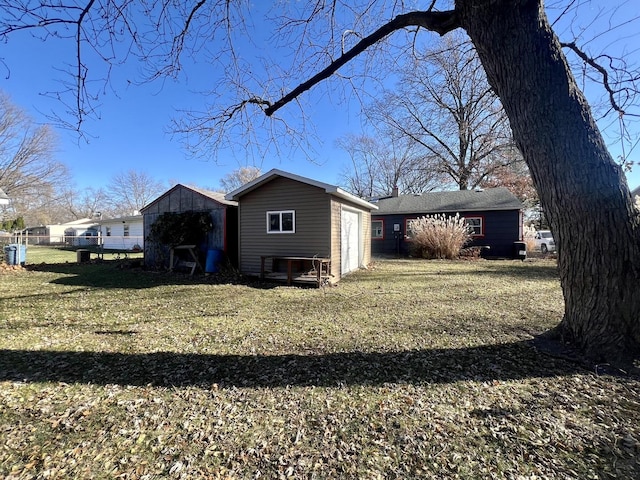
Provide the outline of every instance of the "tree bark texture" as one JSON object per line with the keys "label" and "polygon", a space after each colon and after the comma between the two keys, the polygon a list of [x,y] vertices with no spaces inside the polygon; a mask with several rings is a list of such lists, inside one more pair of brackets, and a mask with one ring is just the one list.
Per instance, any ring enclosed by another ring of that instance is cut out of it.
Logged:
{"label": "tree bark texture", "polygon": [[527,163],[556,240],[560,278],[565,302],[565,314],[560,327],[561,333],[594,360],[624,362],[637,358],[640,348],[640,230],[639,221],[623,172],[610,155],[595,122],[587,102],[572,76],[558,40],[548,23],[541,0],[456,0],[456,9],[461,26],[467,31],[477,50],[491,84],[500,98],[510,120],[516,142]]}

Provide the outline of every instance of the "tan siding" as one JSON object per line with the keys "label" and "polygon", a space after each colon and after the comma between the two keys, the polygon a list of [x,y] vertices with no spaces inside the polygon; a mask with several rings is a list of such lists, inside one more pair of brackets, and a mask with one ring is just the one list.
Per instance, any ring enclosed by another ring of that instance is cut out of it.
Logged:
{"label": "tan siding", "polygon": [[332,262],[332,272],[335,276],[336,281],[341,277],[341,213],[343,207],[361,212],[361,225],[362,229],[360,237],[363,244],[361,266],[368,266],[371,262],[371,214],[369,210],[364,210],[360,207],[356,205],[339,198],[334,197],[332,201],[332,231],[331,240]]}
{"label": "tan siding", "polygon": [[341,217],[342,205],[339,200],[333,197],[331,204],[331,249],[332,269],[332,273],[334,276],[334,281],[338,281],[341,277]]}
{"label": "tan siding", "polygon": [[363,240],[364,244],[363,261],[363,266],[368,266],[371,262],[371,212],[369,211],[363,211],[362,219],[363,227]]}
{"label": "tan siding", "polygon": [[[244,195],[240,200],[241,207],[240,214],[240,270],[246,274],[258,274],[260,270],[260,255],[319,256],[323,257],[331,255],[330,233],[327,227],[330,216],[330,196],[322,189],[282,177],[278,177],[257,189]],[[267,234],[266,211],[295,210],[295,233]]]}

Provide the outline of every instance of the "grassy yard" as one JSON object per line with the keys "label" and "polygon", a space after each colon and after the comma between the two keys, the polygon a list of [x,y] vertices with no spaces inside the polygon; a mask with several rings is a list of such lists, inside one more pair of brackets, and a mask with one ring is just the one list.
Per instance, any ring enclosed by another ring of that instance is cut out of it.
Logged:
{"label": "grassy yard", "polygon": [[530,339],[558,323],[562,315],[562,298],[554,262],[499,261],[447,262],[407,260],[377,262],[372,269],[349,276],[333,288],[315,289],[245,282],[221,283],[214,277],[191,277],[126,268],[120,261],[76,266],[71,258],[68,264],[37,265],[30,269],[0,274],[0,477],[18,479],[41,478],[319,478],[515,478],[640,478],[640,381],[598,374],[578,365],[537,352]]}
{"label": "grassy yard", "polygon": [[[73,263],[77,262],[77,256],[76,249],[84,247],[65,247],[55,248],[47,246],[27,245],[26,258],[27,263],[31,265],[45,263],[49,264],[58,263]],[[112,260],[124,257],[122,253],[107,251],[104,254],[104,260]],[[96,251],[96,247],[91,247],[90,259],[94,260],[98,258]],[[142,253],[131,253],[127,252],[127,258],[142,258]]]}

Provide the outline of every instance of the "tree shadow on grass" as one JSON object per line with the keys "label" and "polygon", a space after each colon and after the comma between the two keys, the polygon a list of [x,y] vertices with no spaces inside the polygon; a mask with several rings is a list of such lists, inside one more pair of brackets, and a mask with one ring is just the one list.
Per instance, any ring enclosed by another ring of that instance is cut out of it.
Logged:
{"label": "tree shadow on grass", "polygon": [[55,273],[63,275],[51,281],[52,284],[64,285],[77,287],[137,289],[150,288],[161,285],[190,283],[181,275],[170,275],[159,272],[148,272],[141,269],[132,267],[128,262],[106,262],[86,264],[67,263],[30,265],[26,268],[31,271]]}
{"label": "tree shadow on grass", "polygon": [[106,385],[141,386],[147,385],[184,387],[189,386],[209,387],[216,384],[222,387],[256,388],[269,387],[302,386],[334,387],[348,385],[381,385],[389,383],[440,384],[461,381],[498,381],[540,377],[557,377],[586,371],[575,363],[540,355],[529,340],[511,343],[456,349],[438,349],[392,352],[351,352],[324,354],[252,355],[222,355],[186,354],[166,352],[133,354],[77,351],[52,351],[0,350],[0,381],[57,382]]}
{"label": "tree shadow on grass", "polygon": [[283,285],[278,283],[260,280],[256,278],[242,276],[233,271],[223,272],[207,275],[199,273],[192,276],[185,272],[179,271],[175,272],[146,270],[125,260],[119,261],[84,264],[67,263],[61,264],[43,264],[27,266],[28,270],[55,273],[65,275],[51,281],[52,284],[87,288],[110,289],[144,289],[167,285],[229,284],[245,285],[261,289],[269,289]]}
{"label": "tree shadow on grass", "polygon": [[[64,275],[51,281],[52,284],[86,288],[115,289],[143,289],[166,285],[230,284],[246,286],[259,289],[270,289],[283,286],[283,283],[265,280],[261,281],[256,277],[244,276],[235,271],[230,270],[209,275],[198,273],[192,276],[183,272],[176,272],[145,270],[125,260],[83,264],[72,263],[28,265],[28,270],[55,273]],[[478,263],[473,275],[504,276],[526,279],[549,279],[557,278],[557,269],[550,265],[535,265],[522,268],[516,263],[508,264],[484,261]],[[428,272],[399,271],[392,274],[396,279],[405,278],[438,279],[439,277],[468,276],[469,272],[448,268],[447,263],[442,263],[442,271]],[[360,274],[356,280],[363,285],[376,284],[382,281],[376,271]],[[317,288],[313,285],[302,286],[296,283],[296,287],[309,288]],[[384,273],[385,279],[389,275]]]}

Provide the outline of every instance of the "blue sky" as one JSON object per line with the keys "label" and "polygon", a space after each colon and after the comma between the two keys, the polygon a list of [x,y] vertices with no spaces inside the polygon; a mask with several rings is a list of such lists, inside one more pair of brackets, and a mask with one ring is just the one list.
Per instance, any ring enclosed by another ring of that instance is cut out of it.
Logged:
{"label": "blue sky", "polygon": [[[135,77],[139,66],[131,62],[114,76],[114,92],[109,91],[101,98],[100,119],[87,121],[85,129],[89,136],[87,142],[72,131],[58,130],[59,144],[58,159],[68,165],[74,181],[79,188],[104,186],[113,175],[131,169],[142,171],[167,184],[178,182],[216,188],[222,176],[246,163],[231,152],[220,152],[217,161],[192,158],[186,153],[177,139],[172,139],[168,131],[171,117],[176,115],[176,109],[196,108],[202,104],[203,96],[192,92],[203,88],[202,77],[207,77],[204,70],[191,74],[177,82],[170,81],[139,86],[127,86],[126,77]],[[37,121],[45,122],[45,113],[52,111],[62,114],[63,108],[59,102],[45,97],[40,93],[59,89],[60,85],[53,82],[62,77],[57,70],[73,59],[73,44],[50,40],[43,42],[23,34],[2,45],[1,56],[9,69],[2,72],[0,88],[10,96],[15,104],[28,111]],[[318,90],[305,93],[310,109],[308,113],[320,139],[315,149],[314,162],[310,162],[301,152],[292,156],[272,154],[264,158],[260,166],[264,172],[272,168],[279,168],[329,183],[339,183],[339,173],[349,162],[348,154],[335,147],[335,141],[344,134],[362,132],[357,102],[349,108],[331,104]],[[636,166],[627,177],[631,188],[640,185],[640,166]],[[620,147],[615,145],[615,137],[607,138],[614,158],[620,154]],[[291,79],[292,87],[304,79]],[[637,5],[631,3],[631,8],[640,9]],[[630,158],[637,157],[637,150]]]}
{"label": "blue sky", "polygon": [[[124,86],[115,86],[115,92],[109,92],[101,98],[99,119],[88,118],[83,130],[88,133],[84,139],[72,130],[57,129],[59,144],[58,158],[68,166],[78,188],[105,186],[112,175],[131,169],[144,171],[163,183],[176,182],[217,189],[221,177],[248,162],[230,152],[220,154],[216,161],[195,158],[187,153],[177,138],[173,138],[169,131],[171,118],[176,116],[176,109],[197,108],[203,101],[202,95],[192,91],[201,87],[185,81],[179,83],[169,81],[162,83]],[[60,114],[65,108],[58,102],[41,93],[61,89],[56,79],[65,78],[57,70],[73,58],[72,44],[65,46],[53,41],[44,42],[22,35],[19,43],[13,39],[2,48],[2,57],[11,71],[4,71],[0,88],[9,95],[14,103],[28,112],[39,122],[46,122],[46,114],[54,111]],[[318,158],[312,163],[301,154],[292,158],[271,156],[264,159],[259,166],[263,171],[277,168],[308,176],[329,183],[337,183],[340,170],[349,157],[344,152],[334,147],[335,139],[347,132],[360,130],[360,121],[328,105],[317,107],[318,111],[314,119],[324,141],[318,148]],[[130,65],[125,71],[119,72],[115,79],[127,75],[136,76],[137,65]]]}

